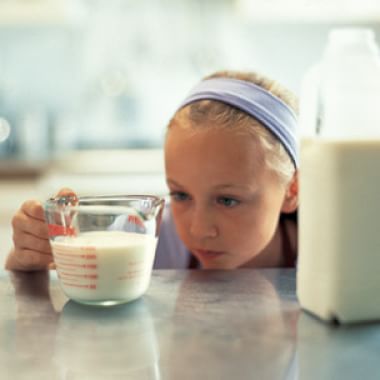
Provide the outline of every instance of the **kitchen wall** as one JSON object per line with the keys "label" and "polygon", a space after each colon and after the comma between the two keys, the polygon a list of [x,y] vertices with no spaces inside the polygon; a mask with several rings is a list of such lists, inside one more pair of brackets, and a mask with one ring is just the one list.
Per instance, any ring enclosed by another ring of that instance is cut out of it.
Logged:
{"label": "kitchen wall", "polygon": [[[283,6],[284,1],[271,0],[272,8],[265,1],[201,0],[139,0],[83,1],[36,0],[34,4],[44,4],[50,11],[37,17],[31,9],[27,15],[8,21],[1,5],[26,2],[2,0],[0,4],[0,71],[0,117],[8,120],[12,131],[9,139],[0,145],[0,158],[12,158],[36,161],[45,160],[74,149],[157,148],[162,146],[165,126],[180,101],[191,87],[203,76],[220,69],[236,69],[259,70],[277,78],[296,92],[306,69],[320,57],[329,29],[335,25],[368,25],[374,28],[380,41],[379,17],[373,12],[356,19],[351,12],[344,16],[344,9],[333,18],[329,7],[323,12],[323,1],[318,18],[301,4],[309,3],[315,7],[316,1],[288,0],[289,8]],[[57,4],[55,13],[51,9],[53,4]]]}
{"label": "kitchen wall", "polygon": [[165,126],[179,102],[190,88],[204,75],[224,67],[239,67],[240,56],[250,56],[248,41],[242,41],[247,48],[243,49],[235,45],[241,29],[232,1],[173,1],[141,0],[79,1],[75,2],[81,5],[74,14],[62,11],[62,17],[52,21],[7,24],[0,28],[0,115],[8,120],[12,128],[12,133],[8,141],[0,146],[1,156],[37,160],[45,159],[72,149],[158,147],[162,145]]}

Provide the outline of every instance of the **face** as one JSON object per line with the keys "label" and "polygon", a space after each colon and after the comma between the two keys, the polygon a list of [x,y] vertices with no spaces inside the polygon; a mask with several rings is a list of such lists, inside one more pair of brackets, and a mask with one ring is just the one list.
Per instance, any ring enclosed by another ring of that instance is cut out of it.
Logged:
{"label": "face", "polygon": [[230,269],[239,267],[247,264],[262,252],[272,239],[277,228],[279,215],[282,209],[286,190],[274,172],[266,169],[263,163],[263,152],[252,136],[220,128],[207,128],[194,130],[173,125],[168,133],[165,148],[165,161],[167,181],[171,196],[171,205],[177,232],[187,248],[197,257],[204,269]]}

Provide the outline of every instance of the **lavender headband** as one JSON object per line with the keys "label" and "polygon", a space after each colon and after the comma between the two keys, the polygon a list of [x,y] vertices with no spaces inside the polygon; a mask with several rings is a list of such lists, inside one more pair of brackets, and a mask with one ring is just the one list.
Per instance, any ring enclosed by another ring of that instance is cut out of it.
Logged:
{"label": "lavender headband", "polygon": [[247,81],[229,78],[213,78],[202,81],[192,89],[190,93],[180,106],[179,109],[197,101],[204,100],[216,100],[237,108],[243,111],[263,124],[268,130],[274,134],[283,145],[290,156],[296,168],[299,166],[298,147],[296,135],[297,121],[295,112],[280,99],[259,86]]}

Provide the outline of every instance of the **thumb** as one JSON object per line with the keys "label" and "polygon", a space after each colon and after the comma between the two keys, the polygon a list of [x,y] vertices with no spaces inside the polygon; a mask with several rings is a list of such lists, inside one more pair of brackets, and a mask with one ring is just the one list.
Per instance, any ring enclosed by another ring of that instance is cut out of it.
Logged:
{"label": "thumb", "polygon": [[65,188],[60,189],[57,194],[56,197],[69,196],[77,197],[77,196],[74,190],[65,187]]}
{"label": "thumb", "polygon": [[65,197],[69,199],[65,200],[65,204],[67,202],[71,204],[77,204],[78,200],[78,196],[77,195],[72,189],[68,188],[64,188],[60,189],[56,196],[57,198]]}

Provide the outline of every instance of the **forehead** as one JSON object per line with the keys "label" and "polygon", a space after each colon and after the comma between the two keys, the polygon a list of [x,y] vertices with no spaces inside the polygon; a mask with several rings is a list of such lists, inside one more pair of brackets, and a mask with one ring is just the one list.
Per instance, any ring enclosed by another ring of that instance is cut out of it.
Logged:
{"label": "forehead", "polygon": [[195,129],[191,128],[184,128],[175,124],[168,132],[165,147],[165,161],[167,176],[181,176],[191,177],[195,180],[200,180],[200,175],[205,179],[212,180],[216,182],[221,181],[248,182],[253,179],[257,179],[261,177],[264,171],[264,152],[257,138],[248,133],[240,133],[230,128],[204,127],[200,126]]}

